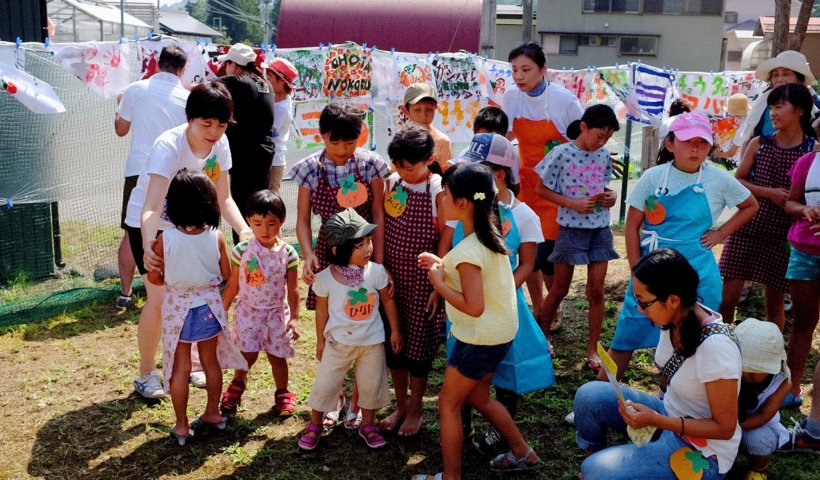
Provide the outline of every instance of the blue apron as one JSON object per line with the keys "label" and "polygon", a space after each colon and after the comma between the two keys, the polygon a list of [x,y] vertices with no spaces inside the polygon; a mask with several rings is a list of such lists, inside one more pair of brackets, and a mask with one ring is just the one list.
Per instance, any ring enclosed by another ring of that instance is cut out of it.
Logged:
{"label": "blue apron", "polygon": [[[493,376],[493,384],[520,395],[549,387],[554,384],[554,372],[548,342],[526,303],[522,288],[518,287],[516,291],[517,309],[519,328],[506,356],[498,365]],[[499,202],[499,212],[502,225],[510,225],[504,238],[506,247],[512,253],[508,256],[513,272],[517,266],[518,259],[517,254],[522,241],[511,208]],[[446,349],[448,359],[455,344],[455,337],[450,334],[451,321],[447,320],[447,334]],[[463,229],[460,221],[456,226],[451,246],[457,245],[463,238]]]}
{"label": "blue apron", "polygon": [[[711,250],[701,246],[701,238],[713,223],[708,199],[701,181],[704,165],[700,169],[696,182],[673,195],[668,195],[668,179],[673,162],[669,162],[662,186],[651,198],[665,209],[665,218],[658,225],[652,225],[645,216],[642,232],[641,257],[645,256],[653,250],[660,248],[672,248],[681,253],[689,262],[699,275],[698,292],[699,301],[711,310],[718,311],[722,298],[722,282],[718,266]],[[632,289],[632,279],[630,278],[610,349],[624,351],[632,351],[642,348],[657,347],[660,331],[638,308]]]}

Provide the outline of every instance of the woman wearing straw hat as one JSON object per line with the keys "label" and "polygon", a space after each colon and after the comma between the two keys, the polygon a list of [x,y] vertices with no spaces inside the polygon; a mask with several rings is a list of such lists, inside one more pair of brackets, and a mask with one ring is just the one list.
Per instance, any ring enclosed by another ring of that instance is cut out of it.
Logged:
{"label": "woman wearing straw hat", "polygon": [[[218,79],[230,92],[234,104],[233,121],[228,127],[227,134],[234,166],[231,171],[231,194],[238,206],[243,209],[249,197],[256,191],[268,188],[270,171],[275,149],[272,133],[274,117],[274,94],[269,83],[262,77],[262,73],[257,66],[257,55],[251,47],[241,43],[232,45],[226,54],[216,57],[224,66],[224,75]],[[238,243],[238,235],[234,234],[234,243]]]}
{"label": "woman wearing straw hat", "polygon": [[775,324],[752,318],[748,318],[735,328],[735,335],[741,348],[742,366],[741,388],[738,400],[738,418],[742,433],[739,451],[749,457],[749,470],[743,480],[766,480],[770,455],[789,440],[789,432],[780,422],[779,409],[791,386],[789,369],[786,365],[786,353],[782,334]]}
{"label": "woman wearing straw hat", "polygon": [[[754,137],[773,134],[775,129],[772,125],[770,117],[770,110],[767,105],[767,98],[773,88],[790,83],[801,83],[810,89],[815,86],[817,82],[807,62],[806,58],[802,53],[791,50],[787,50],[761,63],[755,71],[755,78],[770,83],[770,86],[756,98],[746,119],[739,129],[733,141],[736,145],[742,145],[741,154],[745,153],[749,141]],[[812,112],[812,116],[816,112],[816,108]]]}

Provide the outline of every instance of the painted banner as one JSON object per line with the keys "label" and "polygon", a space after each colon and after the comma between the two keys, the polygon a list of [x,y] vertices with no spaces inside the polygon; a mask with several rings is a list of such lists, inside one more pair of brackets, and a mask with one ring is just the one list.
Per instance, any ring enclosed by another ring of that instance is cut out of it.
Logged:
{"label": "painted banner", "polygon": [[324,96],[332,98],[350,98],[370,96],[372,91],[372,51],[355,44],[346,44],[338,46],[332,46],[329,50],[325,63],[323,87],[322,92]]}
{"label": "painted banner", "polygon": [[[300,102],[295,105],[295,111],[293,123],[294,142],[298,150],[307,150],[322,147],[323,143],[319,128],[319,120],[322,110],[330,103],[326,100],[316,100],[307,102]],[[370,103],[357,100],[339,100],[333,103],[350,103],[362,111],[363,127],[362,131],[357,142],[358,147],[370,150],[375,150],[374,120],[375,112]]]}
{"label": "painted banner", "polygon": [[515,83],[512,78],[512,69],[509,63],[495,60],[486,59],[484,62],[484,71],[486,82],[487,92],[487,96],[491,105],[501,105],[504,94],[509,86]]}
{"label": "painted banner", "polygon": [[177,45],[187,54],[187,62],[181,80],[184,86],[217,78],[217,64],[208,56],[208,48],[204,43],[182,42],[167,39],[159,41],[142,41],[138,43],[138,53],[141,66],[140,79],[147,79],[159,71],[158,66],[159,57],[163,48],[169,45]]}
{"label": "painted banner", "polygon": [[25,70],[26,64],[25,60],[26,58],[26,49],[19,46],[14,43],[2,43],[0,46],[0,62],[20,70]]}
{"label": "painted banner", "polygon": [[723,115],[725,106],[729,95],[730,86],[725,75],[701,72],[679,72],[675,82],[681,97],[688,102],[692,111],[700,111],[712,116]]}
{"label": "painted banner", "polygon": [[667,96],[670,90],[672,75],[667,71],[646,65],[640,64],[635,69],[634,74],[635,96],[636,94],[638,104],[655,126],[659,126],[664,115]]}
{"label": "painted banner", "polygon": [[431,62],[429,55],[408,53],[394,53],[393,57],[395,64],[395,70],[393,86],[390,98],[392,100],[402,100],[407,87],[414,83],[429,83],[435,90],[436,87],[434,67]]}
{"label": "painted banner", "polygon": [[292,50],[282,49],[277,49],[276,56],[289,60],[294,66],[298,72],[298,76],[292,94],[293,102],[300,102],[324,99],[323,90],[323,83],[326,59],[327,55],[327,49],[314,48],[312,49],[296,49]]}
{"label": "painted banner", "polygon": [[436,55],[433,61],[436,84],[439,101],[447,99],[454,100],[467,100],[478,101],[487,96],[484,86],[484,81],[480,64],[483,59],[474,55],[458,53],[460,54],[446,54]]}
{"label": "painted banner", "polygon": [[114,98],[124,90],[130,83],[130,68],[127,61],[122,60],[127,58],[129,43],[110,42],[87,42],[89,43],[66,44],[56,44],[53,48],[56,61],[86,84],[93,92],[107,99]]}
{"label": "painted banner", "polygon": [[8,63],[0,62],[0,92],[10,95],[34,113],[41,114],[61,113],[66,111],[65,106],[48,83],[42,81]]}

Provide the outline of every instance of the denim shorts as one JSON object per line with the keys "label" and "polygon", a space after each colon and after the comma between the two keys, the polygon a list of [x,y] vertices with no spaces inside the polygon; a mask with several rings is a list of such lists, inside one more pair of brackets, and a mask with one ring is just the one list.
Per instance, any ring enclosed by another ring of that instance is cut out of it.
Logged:
{"label": "denim shorts", "polygon": [[536,272],[540,271],[544,274],[550,276],[554,275],[554,263],[548,260],[555,246],[555,240],[544,240],[546,241],[536,244],[536,256],[533,271]]}
{"label": "denim shorts", "polygon": [[574,265],[587,265],[594,262],[605,262],[619,258],[618,254],[614,249],[614,240],[610,227],[592,228],[593,229],[566,227],[561,225],[553,253],[549,256],[549,260],[555,263]]}
{"label": "denim shorts", "polygon": [[809,281],[820,280],[820,255],[814,255],[803,252],[792,246],[790,254],[786,277],[789,280]]}
{"label": "denim shorts", "polygon": [[190,343],[207,340],[217,336],[221,331],[221,327],[218,320],[208,305],[203,305],[194,307],[189,310],[180,333],[179,341]]}
{"label": "denim shorts", "polygon": [[489,373],[493,373],[498,365],[505,357],[510,347],[512,342],[496,345],[475,345],[462,342],[456,338],[456,342],[448,361],[448,365],[454,367],[463,375],[474,380],[481,380]]}

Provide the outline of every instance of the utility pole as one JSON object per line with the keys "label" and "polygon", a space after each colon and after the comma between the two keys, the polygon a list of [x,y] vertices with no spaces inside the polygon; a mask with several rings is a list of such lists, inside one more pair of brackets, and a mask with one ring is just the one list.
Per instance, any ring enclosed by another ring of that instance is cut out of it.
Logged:
{"label": "utility pole", "polygon": [[259,5],[261,20],[261,24],[264,30],[263,43],[270,45],[271,35],[271,14],[273,9],[273,5],[272,1],[268,0],[260,0]]}
{"label": "utility pole", "polygon": [[533,35],[532,37],[533,4],[532,0],[522,0],[522,43],[527,43],[532,41]]}
{"label": "utility pole", "polygon": [[496,38],[497,0],[483,0],[482,5],[482,16],[480,40],[480,55],[486,58],[493,58]]}

